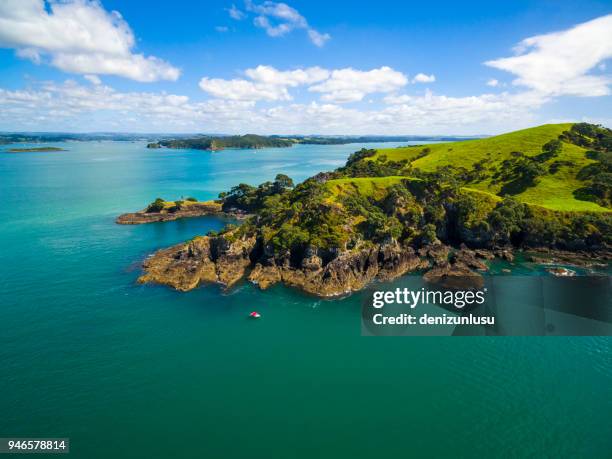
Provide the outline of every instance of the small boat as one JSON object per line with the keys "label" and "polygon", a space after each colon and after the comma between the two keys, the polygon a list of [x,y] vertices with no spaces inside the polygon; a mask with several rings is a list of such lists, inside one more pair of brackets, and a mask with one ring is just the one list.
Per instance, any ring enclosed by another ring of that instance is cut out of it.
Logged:
{"label": "small boat", "polygon": [[254,311],[249,314],[250,319],[251,318],[252,318],[256,319],[261,317],[261,314],[255,311]]}

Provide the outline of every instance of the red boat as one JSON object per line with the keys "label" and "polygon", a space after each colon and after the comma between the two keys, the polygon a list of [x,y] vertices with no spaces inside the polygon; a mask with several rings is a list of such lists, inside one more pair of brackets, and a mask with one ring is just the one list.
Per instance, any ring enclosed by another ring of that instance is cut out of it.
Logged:
{"label": "red boat", "polygon": [[250,319],[251,318],[259,318],[261,317],[260,313],[259,313],[255,311],[254,311],[249,314]]}

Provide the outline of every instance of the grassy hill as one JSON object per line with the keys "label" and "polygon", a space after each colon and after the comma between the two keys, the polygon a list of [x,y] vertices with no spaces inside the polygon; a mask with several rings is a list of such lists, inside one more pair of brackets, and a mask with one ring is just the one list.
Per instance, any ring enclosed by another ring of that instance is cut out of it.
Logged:
{"label": "grassy hill", "polygon": [[220,195],[224,209],[241,209],[256,216],[243,224],[233,237],[256,237],[284,263],[295,262],[304,254],[321,249],[330,257],[338,253],[395,241],[407,246],[418,248],[441,242],[448,244],[484,248],[517,247],[541,247],[597,251],[612,244],[612,130],[595,125],[578,123],[542,126],[484,139],[379,150],[363,149],[352,154],[343,167],[316,175],[295,186],[288,177],[278,176],[275,182],[265,182],[256,187],[241,184]]}
{"label": "grassy hill", "polygon": [[[397,161],[407,160],[413,168],[426,172],[434,172],[439,168],[447,166],[453,170],[463,168],[469,171],[479,166],[483,173],[469,183],[468,188],[500,196],[508,180],[494,179],[495,172],[503,172],[507,166],[504,161],[512,160],[514,152],[521,152],[526,157],[534,157],[542,153],[543,144],[558,138],[565,131],[571,128],[572,123],[545,125],[482,139],[379,150],[366,160],[373,161]],[[514,196],[519,201],[553,210],[570,211],[610,212],[610,210],[594,202],[578,200],[573,193],[585,185],[585,181],[578,178],[579,171],[595,161],[586,157],[587,148],[563,141],[558,155],[541,163],[547,172],[539,177],[535,185],[527,188]],[[552,163],[557,163],[557,167],[551,170]]]}

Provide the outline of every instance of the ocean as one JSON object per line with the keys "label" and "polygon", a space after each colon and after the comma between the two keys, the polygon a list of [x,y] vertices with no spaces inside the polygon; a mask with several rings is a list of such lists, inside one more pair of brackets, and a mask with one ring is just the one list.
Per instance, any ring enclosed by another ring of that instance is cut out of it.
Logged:
{"label": "ocean", "polygon": [[[115,225],[115,216],[140,209],[159,196],[172,201],[189,195],[205,201],[241,182],[255,185],[283,172],[298,182],[316,173],[342,166],[349,154],[363,145],[318,146],[299,145],[289,149],[231,150],[216,152],[181,150],[146,150],[144,142],[57,142],[68,151],[39,153],[0,154],[0,437],[70,437],[72,458],[97,458],[392,457],[608,457],[612,448],[612,397],[612,339],[603,337],[361,337],[360,293],[338,300],[321,300],[279,285],[263,292],[245,281],[226,293],[213,284],[184,294],[159,286],[136,284],[142,260],[153,251],[224,226],[224,219],[211,217],[137,226]],[[254,309],[262,313],[260,321],[249,320],[246,315]]]}

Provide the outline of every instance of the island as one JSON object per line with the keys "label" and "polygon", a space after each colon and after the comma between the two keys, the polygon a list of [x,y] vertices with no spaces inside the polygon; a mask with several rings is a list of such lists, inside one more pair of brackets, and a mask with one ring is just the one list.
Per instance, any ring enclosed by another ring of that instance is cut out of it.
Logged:
{"label": "island", "polygon": [[176,149],[191,149],[215,151],[227,149],[251,149],[287,147],[291,147],[295,144],[291,140],[248,134],[241,136],[203,136],[192,138],[182,138],[163,140],[156,143],[149,143],[146,148],[158,148],[162,147]]}
{"label": "island", "polygon": [[44,146],[46,147],[40,147],[18,148],[12,148],[5,151],[12,153],[23,152],[49,152],[68,151],[62,148],[56,147]]}
{"label": "island", "polygon": [[231,136],[211,136],[203,135],[191,138],[187,137],[182,137],[170,139],[164,139],[146,144],[148,149],[166,148],[179,149],[191,149],[215,151],[231,149],[287,148],[297,144],[314,145],[338,145],[354,143],[375,143],[413,141],[455,141],[472,139],[474,137],[435,137],[413,136],[294,136],[263,136],[251,134],[241,136],[237,135]]}
{"label": "island", "polygon": [[257,186],[240,184],[219,195],[220,212],[241,211],[249,215],[240,226],[229,225],[220,232],[203,235],[152,254],[143,263],[144,272],[138,282],[154,282],[185,292],[205,283],[217,283],[229,288],[245,277],[263,290],[279,282],[318,296],[333,297],[360,290],[375,280],[389,280],[410,272],[424,273],[424,280],[445,285],[479,285],[493,257],[513,262],[516,252],[533,253],[534,260],[561,259],[568,263],[608,266],[612,256],[612,130],[583,122],[541,126],[482,139],[376,150],[363,149],[351,155],[343,168],[320,173],[296,185],[285,174]]}

